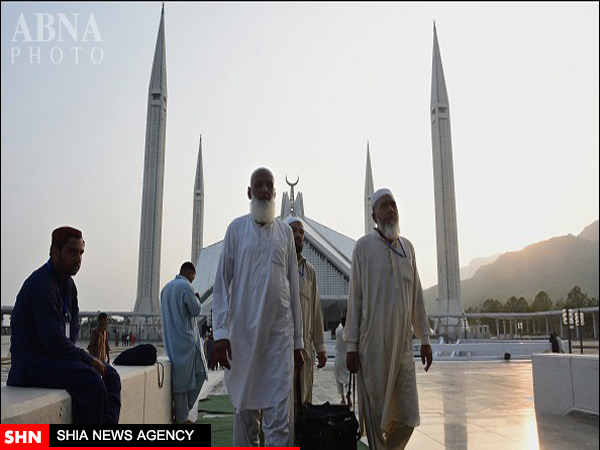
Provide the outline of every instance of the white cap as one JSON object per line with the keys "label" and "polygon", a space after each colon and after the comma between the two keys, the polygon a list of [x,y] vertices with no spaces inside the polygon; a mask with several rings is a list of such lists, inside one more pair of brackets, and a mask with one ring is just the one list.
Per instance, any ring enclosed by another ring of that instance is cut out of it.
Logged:
{"label": "white cap", "polygon": [[386,195],[387,195],[391,196],[395,201],[393,194],[389,189],[385,188],[381,188],[374,192],[371,199],[371,204],[372,208],[374,207],[378,200],[382,197]]}

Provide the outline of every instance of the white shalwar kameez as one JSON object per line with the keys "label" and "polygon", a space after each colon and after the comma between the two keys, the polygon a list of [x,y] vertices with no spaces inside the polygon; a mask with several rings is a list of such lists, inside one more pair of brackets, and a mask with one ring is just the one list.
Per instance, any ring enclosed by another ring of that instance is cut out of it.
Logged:
{"label": "white shalwar kameez", "polygon": [[334,373],[339,394],[345,396],[347,393],[347,387],[349,383],[350,374],[347,368],[346,361],[347,355],[346,344],[343,339],[343,332],[344,328],[340,322],[335,331],[336,340],[335,349]]}
{"label": "white shalwar kameez", "polygon": [[[413,328],[422,345],[429,344],[430,329],[424,305],[422,289],[417,269],[414,249],[411,242],[401,236],[390,246],[376,230],[358,240],[353,253],[346,325],[344,329],[344,338],[347,344],[347,352],[359,351],[360,367],[357,374],[359,402],[361,421],[366,425],[370,448],[377,450],[389,448],[404,448],[413,428],[420,424],[414,359],[412,349],[412,332]],[[406,438],[403,443],[399,442],[402,438],[403,433]]]}
{"label": "white shalwar kameez", "polygon": [[260,227],[250,214],[233,220],[227,230],[213,289],[213,323],[215,340],[229,339],[232,352],[231,369],[225,371],[225,381],[236,415],[234,426],[234,446],[250,446],[258,444],[258,418],[261,411],[266,445],[287,446],[291,437],[289,423],[292,412],[292,380],[294,368],[293,349],[303,349],[302,324],[296,251],[291,228],[279,219]]}

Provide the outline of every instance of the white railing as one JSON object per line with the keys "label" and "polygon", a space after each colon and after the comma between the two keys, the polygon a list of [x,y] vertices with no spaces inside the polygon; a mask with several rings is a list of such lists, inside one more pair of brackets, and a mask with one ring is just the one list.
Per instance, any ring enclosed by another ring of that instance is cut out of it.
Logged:
{"label": "white railing", "polygon": [[[504,359],[506,353],[510,354],[510,359],[530,359],[533,353],[551,352],[551,344],[547,341],[530,341],[526,342],[518,341],[500,341],[498,342],[476,342],[472,343],[468,342],[452,344],[432,344],[434,360],[495,360]],[[416,357],[419,353],[420,344],[416,342],[413,345],[413,352]]]}

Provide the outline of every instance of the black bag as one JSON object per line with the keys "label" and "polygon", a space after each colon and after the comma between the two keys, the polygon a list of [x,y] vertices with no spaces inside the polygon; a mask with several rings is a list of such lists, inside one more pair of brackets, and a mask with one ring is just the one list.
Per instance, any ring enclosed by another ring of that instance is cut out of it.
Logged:
{"label": "black bag", "polygon": [[[304,450],[348,450],[357,448],[357,442],[360,438],[359,425],[354,412],[349,405],[332,405],[327,402],[320,405],[315,405],[308,403],[303,404],[299,409],[296,420],[295,437],[298,445]],[[300,403],[300,380],[298,375],[296,393],[298,405]]]}
{"label": "black bag", "polygon": [[151,344],[141,344],[123,351],[114,359],[113,364],[116,365],[137,366],[152,365],[156,363],[157,359],[157,349]]}

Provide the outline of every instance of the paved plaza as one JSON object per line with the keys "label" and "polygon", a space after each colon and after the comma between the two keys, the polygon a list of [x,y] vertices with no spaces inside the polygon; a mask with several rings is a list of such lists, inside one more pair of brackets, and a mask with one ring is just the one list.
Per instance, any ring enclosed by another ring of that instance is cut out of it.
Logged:
{"label": "paved plaza", "polygon": [[[586,416],[566,416],[536,415],[533,396],[532,368],[530,361],[435,362],[426,374],[416,358],[421,424],[415,431],[406,449],[449,450],[526,450],[541,449],[546,450],[599,449],[598,417]],[[333,360],[329,360],[323,369],[315,370],[315,381],[313,391],[313,403],[339,403],[333,371]],[[227,393],[222,381],[223,371],[210,371],[207,390],[203,389],[205,395],[221,395]]]}
{"label": "paved plaza", "polygon": [[[450,449],[454,450],[471,449],[483,450],[502,449],[598,449],[598,418],[564,416],[536,416],[533,395],[532,368],[530,361],[456,362],[435,362],[426,374],[419,360],[416,359],[421,423],[415,430],[407,449]],[[329,361],[325,368],[315,372],[314,403],[327,401],[339,402],[333,372],[333,362]]]}
{"label": "paved plaza", "polygon": [[[599,449],[598,417],[578,415],[562,416],[536,415],[533,394],[532,366],[529,360],[511,361],[435,361],[427,374],[423,370],[420,360],[416,358],[421,424],[415,430],[407,449],[490,450],[521,450],[541,449],[546,450]],[[315,381],[313,391],[313,403],[339,403],[333,370],[333,359],[329,359],[324,369],[315,369]],[[209,379],[202,391],[202,397],[227,394],[223,381],[224,370],[209,371]]]}

